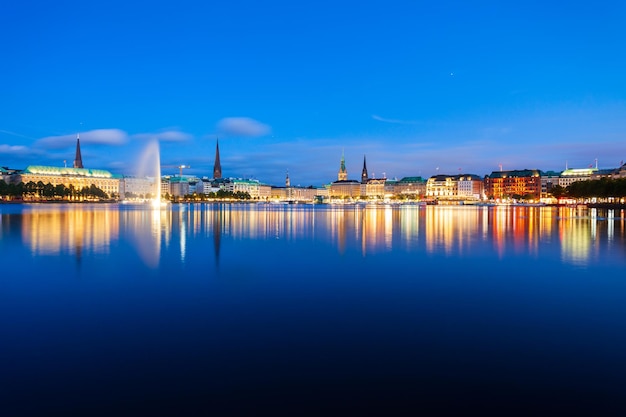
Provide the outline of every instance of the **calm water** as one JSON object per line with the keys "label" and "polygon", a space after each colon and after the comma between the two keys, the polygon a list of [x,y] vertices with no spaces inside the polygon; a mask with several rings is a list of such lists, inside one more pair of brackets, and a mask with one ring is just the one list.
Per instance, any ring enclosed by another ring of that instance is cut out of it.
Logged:
{"label": "calm water", "polygon": [[116,205],[1,205],[0,210],[0,246],[3,266],[0,275],[0,405],[1,415],[197,415],[356,414],[489,414],[552,415],[557,414],[626,415],[626,218],[625,212],[525,207],[358,207],[251,205],[176,205],[162,210]]}

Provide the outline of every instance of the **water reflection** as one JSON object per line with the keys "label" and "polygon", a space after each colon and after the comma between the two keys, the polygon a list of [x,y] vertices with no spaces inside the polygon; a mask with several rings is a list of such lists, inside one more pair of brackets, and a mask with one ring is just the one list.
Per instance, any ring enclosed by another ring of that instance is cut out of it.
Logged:
{"label": "water reflection", "polygon": [[339,254],[357,251],[363,256],[394,250],[419,251],[438,255],[467,257],[491,251],[501,258],[522,254],[535,258],[550,253],[560,253],[561,261],[585,266],[590,259],[599,257],[604,245],[623,245],[625,228],[624,211],[541,207],[505,207],[333,206],[309,206],[196,204],[192,205],[175,205],[166,209],[153,210],[146,207],[125,208],[116,206],[27,206],[0,215],[0,232],[5,239],[18,229],[22,240],[33,255],[74,254],[78,260],[85,254],[108,254],[113,241],[124,240],[133,246],[143,263],[151,268],[159,267],[163,250],[178,250],[181,264],[187,262],[190,248],[212,238],[214,262],[218,268],[224,240],[240,241],[257,240],[316,241],[334,247]]}
{"label": "water reflection", "polygon": [[120,223],[119,211],[114,210],[88,210],[75,206],[71,206],[60,211],[57,207],[35,208],[27,207],[21,220],[21,233],[24,244],[28,246],[34,255],[57,255],[63,252],[75,254],[78,260],[83,253],[105,254],[109,252],[111,242],[118,239]]}

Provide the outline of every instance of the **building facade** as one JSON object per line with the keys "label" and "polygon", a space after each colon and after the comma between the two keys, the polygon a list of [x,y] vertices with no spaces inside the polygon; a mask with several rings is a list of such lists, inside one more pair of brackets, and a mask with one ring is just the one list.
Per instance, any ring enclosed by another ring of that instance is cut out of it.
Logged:
{"label": "building facade", "polygon": [[485,191],[487,199],[499,200],[503,200],[515,198],[530,198],[539,200],[541,196],[541,171],[534,169],[533,170],[525,169],[526,170],[494,171],[485,177]]}
{"label": "building facade", "polygon": [[43,184],[60,185],[78,190],[91,187],[93,185],[105,192],[111,198],[117,198],[120,194],[120,176],[114,175],[108,171],[104,170],[79,168],[59,167],[31,165],[17,175],[16,181],[26,183],[30,182],[37,183],[41,181]]}

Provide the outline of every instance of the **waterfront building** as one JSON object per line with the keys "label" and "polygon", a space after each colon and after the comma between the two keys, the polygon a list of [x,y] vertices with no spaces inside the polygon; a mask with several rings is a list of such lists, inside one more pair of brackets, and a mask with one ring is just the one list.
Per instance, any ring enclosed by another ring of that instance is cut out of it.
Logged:
{"label": "waterfront building", "polygon": [[332,200],[332,198],[344,199],[349,198],[353,199],[361,197],[361,184],[359,181],[351,180],[341,180],[331,183],[329,191],[329,196]]}
{"label": "waterfront building", "polygon": [[615,168],[617,169],[599,169],[591,175],[590,181],[591,180],[598,180],[604,178],[614,178],[616,173],[619,172],[619,168]]}
{"label": "waterfront building", "polygon": [[429,178],[426,185],[426,196],[438,199],[452,199],[458,197],[458,181],[455,175],[436,175]]}
{"label": "waterfront building", "polygon": [[386,178],[379,179],[373,178],[368,178],[365,182],[361,184],[361,196],[370,199],[381,200],[385,198],[386,194],[385,188]]}
{"label": "waterfront building", "polygon": [[534,169],[527,169],[523,170],[495,171],[485,177],[485,192],[487,198],[497,200],[515,198],[529,198],[540,199],[541,195],[541,171]]}
{"label": "waterfront building", "polygon": [[169,179],[169,193],[171,196],[182,197],[190,194],[190,187],[189,178],[184,176],[170,176]]}
{"label": "waterfront building", "polygon": [[257,180],[253,179],[231,178],[223,178],[213,182],[213,186],[223,190],[235,193],[238,192],[248,193],[252,199],[268,200],[272,194],[271,186],[262,184]]}
{"label": "waterfront building", "polygon": [[407,196],[424,196],[426,193],[426,181],[420,176],[415,177],[405,177],[399,180],[392,183],[391,193],[400,196],[404,195]]}
{"label": "waterfront building", "polygon": [[112,174],[111,172],[105,170],[47,166],[31,165],[17,175],[16,182],[21,182],[25,183],[32,182],[37,183],[41,181],[43,184],[60,185],[78,190],[91,187],[93,185],[105,192],[112,198],[120,195],[120,176]]}
{"label": "waterfront building", "polygon": [[552,171],[547,171],[545,172],[541,172],[541,199],[550,199],[552,196],[552,190],[554,186],[559,185],[559,179],[562,172]]}
{"label": "waterfront building", "polygon": [[163,176],[161,179],[160,183],[161,187],[161,194],[162,196],[169,195],[171,194],[170,185],[170,177],[168,176]]}
{"label": "waterfront building", "polygon": [[348,180],[348,176],[346,167],[344,154],[342,152],[342,157],[340,163],[340,168],[338,174],[338,180],[331,183],[329,191],[329,196],[332,200],[334,198],[341,199],[350,199],[359,198],[361,195],[361,182],[353,180]]}
{"label": "waterfront building", "polygon": [[213,186],[213,182],[208,178],[206,177],[202,177],[202,178],[198,180],[198,182],[196,186],[196,192],[199,194],[203,194],[207,195],[212,192],[214,193],[218,191],[219,191],[219,187],[215,186]]}
{"label": "waterfront building", "polygon": [[591,177],[599,170],[596,168],[583,168],[581,169],[567,169],[562,172],[559,179],[559,185],[565,188],[575,182],[582,181],[587,181],[593,178]]}
{"label": "waterfront building", "polygon": [[157,194],[157,186],[160,186],[160,181],[156,181],[155,177],[142,177],[144,178],[129,176],[125,176],[120,179],[120,199],[145,198],[154,198]]}
{"label": "waterfront building", "polygon": [[465,174],[456,176],[457,180],[457,193],[458,197],[467,200],[482,200],[484,197],[484,181],[480,176],[472,174]]}
{"label": "waterfront building", "polygon": [[8,185],[8,183],[14,183],[19,182],[18,175],[16,174],[19,174],[19,170],[15,169],[11,169],[7,167],[0,167],[0,180],[1,180],[5,181]]}

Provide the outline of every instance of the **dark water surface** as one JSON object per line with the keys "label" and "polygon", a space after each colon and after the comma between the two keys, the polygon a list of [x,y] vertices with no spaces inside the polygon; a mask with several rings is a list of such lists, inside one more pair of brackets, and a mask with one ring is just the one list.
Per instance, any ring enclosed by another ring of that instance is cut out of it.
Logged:
{"label": "dark water surface", "polygon": [[272,205],[176,205],[156,211],[146,207],[107,205],[4,205],[0,207],[0,366],[0,415],[333,415],[470,415],[626,415],[626,222],[624,212],[528,207],[387,207]]}

